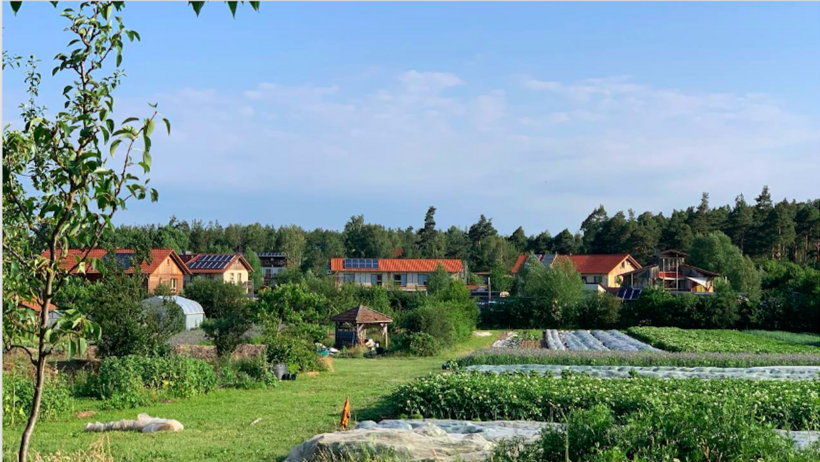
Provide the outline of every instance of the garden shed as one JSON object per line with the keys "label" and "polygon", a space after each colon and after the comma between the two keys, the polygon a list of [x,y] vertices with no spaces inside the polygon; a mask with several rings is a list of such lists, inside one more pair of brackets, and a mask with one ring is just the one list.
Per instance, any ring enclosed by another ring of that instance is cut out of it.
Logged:
{"label": "garden shed", "polygon": [[367,328],[379,327],[385,343],[384,348],[388,347],[388,324],[392,322],[391,318],[381,313],[362,305],[360,305],[341,313],[333,316],[329,319],[336,324],[335,333],[335,345],[338,349],[344,346],[352,346],[359,345],[365,342]]}
{"label": "garden shed", "polygon": [[142,301],[144,307],[158,309],[162,308],[166,300],[172,301],[181,307],[185,321],[185,330],[190,330],[198,328],[205,318],[205,314],[201,305],[196,301],[179,296],[155,296]]}

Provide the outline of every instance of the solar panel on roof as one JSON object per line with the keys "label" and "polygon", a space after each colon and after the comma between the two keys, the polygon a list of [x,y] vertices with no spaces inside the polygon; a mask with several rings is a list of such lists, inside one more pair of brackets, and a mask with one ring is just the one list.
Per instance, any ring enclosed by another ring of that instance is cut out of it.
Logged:
{"label": "solar panel on roof", "polygon": [[347,269],[379,269],[379,259],[370,259],[354,258],[352,259],[343,259],[343,267]]}

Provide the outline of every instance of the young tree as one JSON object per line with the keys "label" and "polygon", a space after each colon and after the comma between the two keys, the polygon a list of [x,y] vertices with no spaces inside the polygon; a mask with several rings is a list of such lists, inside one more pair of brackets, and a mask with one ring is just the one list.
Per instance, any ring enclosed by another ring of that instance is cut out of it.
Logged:
{"label": "young tree", "polygon": [[733,241],[739,248],[742,252],[746,252],[746,243],[748,235],[753,225],[753,209],[745,201],[745,197],[741,194],[735,198],[735,205],[729,214],[728,221],[729,233]]}
{"label": "young tree", "polygon": [[564,321],[564,315],[566,311],[580,301],[583,294],[583,282],[572,261],[565,258],[557,258],[548,269],[532,255],[527,263],[523,278],[521,291],[523,296],[534,298],[539,308],[537,315],[542,325],[547,326],[551,325],[555,326]]}
{"label": "young tree", "polygon": [[448,290],[453,281],[452,277],[447,272],[443,266],[440,263],[436,268],[434,272],[430,274],[426,286],[428,294],[433,295],[437,294],[439,292]]}
{"label": "young tree", "polygon": [[[157,198],[157,194],[140,175],[149,173],[151,166],[151,137],[155,127],[156,109],[143,121],[130,116],[118,124],[111,116],[114,110],[113,90],[120,84],[122,52],[125,43],[140,38],[137,33],[125,28],[120,17],[113,14],[122,7],[120,2],[80,3],[78,10],[66,9],[62,14],[69,23],[67,31],[74,36],[67,52],[56,54],[57,64],[51,74],[68,73],[74,77],[73,84],[64,87],[65,104],[62,110],[48,117],[37,101],[41,76],[36,69],[36,59],[31,60],[26,80],[29,85],[30,102],[23,106],[22,129],[3,129],[3,251],[4,343],[8,348],[32,340],[38,347],[28,356],[35,367],[33,405],[20,443],[19,460],[25,461],[32,434],[39,415],[45,379],[45,363],[55,344],[66,337],[71,341],[71,352],[84,349],[88,338],[99,338],[99,328],[76,311],[66,310],[54,326],[48,327],[48,308],[72,271],[85,271],[88,252],[71,262],[71,268],[60,267],[61,257],[72,244],[89,249],[96,246],[115,213],[124,208],[129,199]],[[19,307],[19,300],[36,301],[42,308],[37,317]],[[119,164],[114,168],[112,157],[121,145]],[[110,58],[116,58],[113,66],[103,66]],[[11,62],[4,53],[4,68]],[[99,76],[113,68],[113,73]]]}
{"label": "young tree", "polygon": [[606,211],[603,205],[599,205],[582,223],[580,228],[583,235],[583,251],[586,253],[600,253],[596,246],[595,240],[599,231],[605,222],[609,219]]}
{"label": "young tree", "polygon": [[184,287],[183,296],[196,301],[202,306],[207,319],[200,325],[209,338],[214,342],[219,356],[230,355],[240,342],[242,337],[251,326],[251,318],[248,308],[247,298],[242,286],[236,284],[200,277],[196,277]]}
{"label": "young tree", "polygon": [[262,269],[261,261],[258,256],[256,252],[251,248],[247,248],[244,254],[245,259],[247,260],[253,269],[253,272],[250,273],[251,280],[253,281],[253,287],[257,290],[263,286],[264,282],[263,267]]}

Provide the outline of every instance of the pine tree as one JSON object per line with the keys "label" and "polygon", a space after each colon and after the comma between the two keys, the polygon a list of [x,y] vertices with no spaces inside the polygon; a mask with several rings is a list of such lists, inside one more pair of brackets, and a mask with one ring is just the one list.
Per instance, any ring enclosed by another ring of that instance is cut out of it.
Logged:
{"label": "pine tree", "polygon": [[741,251],[745,253],[746,244],[749,233],[753,226],[754,222],[753,208],[746,203],[744,196],[741,194],[735,198],[735,205],[728,217],[728,230],[733,242]]}

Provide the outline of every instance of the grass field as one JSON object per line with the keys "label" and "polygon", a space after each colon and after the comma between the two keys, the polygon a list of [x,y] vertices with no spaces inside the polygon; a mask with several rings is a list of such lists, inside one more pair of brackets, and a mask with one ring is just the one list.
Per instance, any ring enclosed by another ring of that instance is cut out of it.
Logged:
{"label": "grass field", "polygon": [[[102,411],[90,418],[82,419],[71,416],[54,422],[40,422],[36,428],[32,449],[45,455],[56,451],[71,452],[86,448],[102,435],[82,433],[84,423],[94,420],[102,422],[123,419],[134,419],[138,413],[180,420],[186,429],[178,434],[143,434],[127,432],[107,432],[115,461],[151,461],[162,460],[185,461],[230,461],[283,460],[290,448],[316,434],[336,430],[345,397],[350,396],[353,420],[377,419],[381,416],[383,400],[398,386],[418,377],[440,370],[443,362],[479,348],[489,347],[498,336],[497,330],[491,337],[474,337],[468,342],[435,357],[425,358],[334,359],[334,371],[314,377],[300,376],[298,380],[281,382],[277,388],[262,390],[218,390],[207,395],[165,404],[158,403],[147,407],[122,411]],[[22,427],[3,427],[3,460],[14,459]],[[88,406],[76,411],[97,409],[98,401],[80,401]],[[262,418],[255,426],[248,425],[257,418]]]}
{"label": "grass field", "polygon": [[773,333],[775,335],[762,335],[732,330],[682,329],[671,327],[633,327],[628,329],[626,333],[653,346],[667,351],[680,352],[716,352],[739,353],[771,353],[790,354],[797,353],[816,354],[820,353],[820,348],[801,341],[793,341],[793,335],[801,336],[806,334]]}

